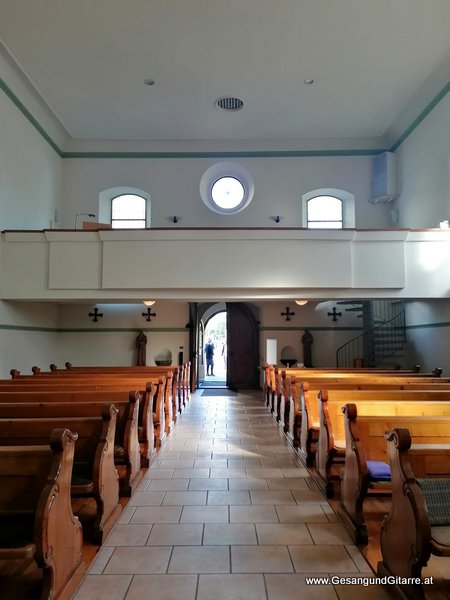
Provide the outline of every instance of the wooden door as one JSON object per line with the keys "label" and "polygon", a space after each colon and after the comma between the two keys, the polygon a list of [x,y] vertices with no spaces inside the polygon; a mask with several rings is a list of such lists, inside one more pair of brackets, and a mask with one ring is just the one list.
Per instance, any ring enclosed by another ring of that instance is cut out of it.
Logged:
{"label": "wooden door", "polygon": [[259,387],[259,325],[248,305],[244,303],[227,303],[227,386],[231,389],[254,389]]}
{"label": "wooden door", "polygon": [[189,359],[191,363],[190,374],[190,386],[191,392],[195,391],[197,387],[199,353],[198,354],[199,342],[199,328],[198,307],[197,303],[189,303]]}

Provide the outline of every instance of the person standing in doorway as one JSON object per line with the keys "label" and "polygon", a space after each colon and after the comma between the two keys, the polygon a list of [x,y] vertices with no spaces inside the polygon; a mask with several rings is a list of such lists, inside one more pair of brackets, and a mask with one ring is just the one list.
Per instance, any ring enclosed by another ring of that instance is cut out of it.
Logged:
{"label": "person standing in doorway", "polygon": [[209,375],[214,376],[214,350],[215,348],[213,343],[212,342],[211,338],[209,338],[204,350],[205,354],[207,371],[205,375]]}

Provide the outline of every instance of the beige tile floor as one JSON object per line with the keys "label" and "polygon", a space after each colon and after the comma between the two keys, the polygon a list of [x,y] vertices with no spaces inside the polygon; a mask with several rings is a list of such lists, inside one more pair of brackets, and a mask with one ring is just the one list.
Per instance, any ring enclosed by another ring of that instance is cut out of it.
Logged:
{"label": "beige tile floor", "polygon": [[260,392],[233,396],[202,396],[199,390],[193,395],[190,403],[146,474],[96,558],[73,600],[253,600],[295,600],[301,599],[348,600],[364,595],[365,600],[387,600],[387,595],[379,586],[307,585],[305,578],[311,576],[373,577],[370,567],[350,539],[340,521],[291,447],[287,443],[263,405]]}

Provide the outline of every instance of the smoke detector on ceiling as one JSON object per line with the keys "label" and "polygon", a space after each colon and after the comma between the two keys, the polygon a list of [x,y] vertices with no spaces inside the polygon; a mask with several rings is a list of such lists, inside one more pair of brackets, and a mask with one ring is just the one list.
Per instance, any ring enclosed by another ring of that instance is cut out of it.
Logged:
{"label": "smoke detector on ceiling", "polygon": [[219,98],[215,101],[215,105],[217,109],[223,110],[231,112],[235,112],[241,110],[244,106],[244,101],[238,97],[227,96]]}

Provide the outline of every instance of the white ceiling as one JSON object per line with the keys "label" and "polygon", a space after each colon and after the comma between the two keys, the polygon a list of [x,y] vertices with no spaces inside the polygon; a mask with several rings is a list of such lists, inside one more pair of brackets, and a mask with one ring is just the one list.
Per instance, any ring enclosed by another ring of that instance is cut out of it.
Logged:
{"label": "white ceiling", "polygon": [[[73,138],[100,139],[231,140],[240,139],[364,138],[382,136],[408,103],[442,65],[450,66],[450,0],[32,0],[0,0],[0,40]],[[233,94],[243,99],[246,107],[238,113],[223,113],[214,107],[216,98]],[[156,80],[152,88],[143,83],[147,77]],[[305,86],[304,78],[314,78],[314,85]]]}

